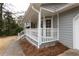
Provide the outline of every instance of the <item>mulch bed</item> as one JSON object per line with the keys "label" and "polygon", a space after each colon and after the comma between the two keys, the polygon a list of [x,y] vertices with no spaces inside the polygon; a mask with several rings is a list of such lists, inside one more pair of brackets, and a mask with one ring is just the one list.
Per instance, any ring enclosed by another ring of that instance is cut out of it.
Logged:
{"label": "mulch bed", "polygon": [[53,46],[37,49],[39,48],[37,48],[31,44],[25,39],[21,40],[20,41],[20,46],[22,47],[23,51],[26,56],[55,56],[60,54],[69,49],[69,48],[66,47],[62,44],[58,42],[57,42],[55,46]]}

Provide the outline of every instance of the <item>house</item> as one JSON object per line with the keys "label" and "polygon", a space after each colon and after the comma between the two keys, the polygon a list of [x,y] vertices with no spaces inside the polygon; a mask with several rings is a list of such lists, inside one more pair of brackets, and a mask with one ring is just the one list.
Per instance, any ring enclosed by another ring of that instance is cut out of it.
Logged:
{"label": "house", "polygon": [[[70,48],[75,49],[79,49],[79,4],[77,3],[31,3],[28,9],[25,14],[23,22],[25,24],[24,29],[21,33],[18,34],[20,38],[21,36],[22,38],[23,34],[24,34],[28,41],[37,47],[40,48],[41,45],[45,43],[58,41],[62,43],[64,45]],[[27,27],[27,23],[29,23],[29,27]]]}

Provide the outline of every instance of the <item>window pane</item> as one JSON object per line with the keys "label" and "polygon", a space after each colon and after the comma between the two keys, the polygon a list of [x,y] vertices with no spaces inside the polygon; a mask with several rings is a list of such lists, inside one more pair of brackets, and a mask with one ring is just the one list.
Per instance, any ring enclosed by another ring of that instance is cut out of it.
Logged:
{"label": "window pane", "polygon": [[46,20],[46,28],[51,28],[51,20]]}

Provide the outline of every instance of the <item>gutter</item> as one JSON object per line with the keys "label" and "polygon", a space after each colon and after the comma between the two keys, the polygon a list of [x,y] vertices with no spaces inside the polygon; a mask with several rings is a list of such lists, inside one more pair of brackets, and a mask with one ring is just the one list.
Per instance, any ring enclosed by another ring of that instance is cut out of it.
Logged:
{"label": "gutter", "polygon": [[55,12],[60,12],[58,13],[65,11],[74,7],[78,6],[79,4],[75,3],[70,3],[56,10]]}

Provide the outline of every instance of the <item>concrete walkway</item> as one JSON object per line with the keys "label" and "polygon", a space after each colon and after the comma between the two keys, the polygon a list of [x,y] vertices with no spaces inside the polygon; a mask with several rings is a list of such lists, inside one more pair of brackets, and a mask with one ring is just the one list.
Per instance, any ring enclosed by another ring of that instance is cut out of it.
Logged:
{"label": "concrete walkway", "polygon": [[70,49],[61,54],[58,56],[79,56],[79,50],[74,49]]}
{"label": "concrete walkway", "polygon": [[20,46],[19,47],[19,42],[18,41],[11,43],[11,45],[7,48],[6,52],[1,56],[24,56],[24,54]]}
{"label": "concrete walkway", "polygon": [[18,36],[7,36],[5,37],[0,37],[0,56],[3,55],[8,46],[13,42],[16,41],[16,37]]}

